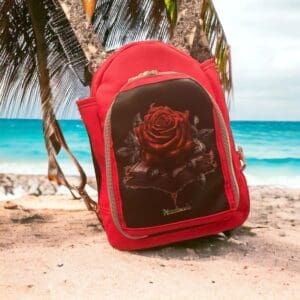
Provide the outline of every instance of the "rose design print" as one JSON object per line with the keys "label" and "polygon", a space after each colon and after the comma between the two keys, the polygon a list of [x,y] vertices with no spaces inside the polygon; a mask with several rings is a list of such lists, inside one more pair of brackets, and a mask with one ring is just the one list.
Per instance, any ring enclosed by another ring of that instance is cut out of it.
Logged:
{"label": "rose design print", "polygon": [[206,182],[206,175],[215,171],[217,166],[213,151],[207,148],[204,141],[213,134],[214,129],[208,129],[198,128],[199,118],[196,116],[193,117],[193,123],[190,122],[190,115],[189,111],[180,112],[172,109],[166,106],[156,106],[152,103],[142,119],[140,113],[134,118],[132,128],[124,142],[124,146],[117,150],[117,154],[128,161],[124,169],[124,176],[123,183],[127,189],[152,189],[169,194],[174,204],[174,209],[165,209],[162,211],[163,215],[169,215],[191,209],[191,206],[187,199],[181,199],[179,208],[177,201],[179,192],[188,185],[195,182],[201,182],[203,187]]}
{"label": "rose design print", "polygon": [[192,133],[189,121],[189,112],[187,111],[183,112],[175,111],[166,106],[159,106],[155,107],[153,103],[148,112],[144,117],[144,121],[138,126],[134,128],[134,131],[141,147],[142,159],[149,165],[165,163],[170,161],[174,162],[174,160],[190,152],[194,146],[194,143],[192,139]]}

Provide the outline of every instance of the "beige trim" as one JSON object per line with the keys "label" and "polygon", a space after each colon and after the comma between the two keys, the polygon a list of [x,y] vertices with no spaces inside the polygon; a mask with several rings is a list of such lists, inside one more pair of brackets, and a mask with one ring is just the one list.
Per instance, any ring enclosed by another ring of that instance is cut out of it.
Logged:
{"label": "beige trim", "polygon": [[[112,178],[111,157],[110,149],[111,145],[110,141],[111,139],[111,115],[112,107],[115,101],[113,101],[107,113],[104,126],[104,136],[105,154],[105,158],[107,181],[109,200],[111,211],[112,217],[115,224],[121,234],[130,239],[139,239],[148,237],[147,235],[141,236],[132,236],[128,234],[122,229],[118,216]],[[239,188],[236,177],[234,168],[230,142],[228,133],[225,121],[218,105],[216,102],[206,89],[201,86],[194,78],[190,78],[206,92],[211,100],[214,109],[217,115],[219,122],[221,126],[222,134],[222,141],[225,147],[225,151],[230,173],[231,180],[234,190],[235,204],[237,208],[239,204]],[[133,78],[129,79],[128,83],[149,76],[163,75],[170,74],[181,74],[176,72],[160,72],[153,70],[155,71],[148,71],[144,72]]]}

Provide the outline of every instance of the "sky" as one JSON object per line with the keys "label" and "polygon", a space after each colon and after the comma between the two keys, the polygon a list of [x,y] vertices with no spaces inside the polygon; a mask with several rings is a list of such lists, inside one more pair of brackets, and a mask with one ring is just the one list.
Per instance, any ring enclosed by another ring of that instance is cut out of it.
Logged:
{"label": "sky", "polygon": [[213,0],[224,28],[228,40],[232,48],[234,91],[234,102],[230,113],[232,119],[245,120],[300,120],[300,0]]}
{"label": "sky", "polygon": [[[234,93],[234,98],[230,110],[231,120],[300,120],[300,0],[213,0],[232,50]],[[70,113],[63,117],[80,118],[74,100],[74,104],[70,109]],[[32,116],[25,115],[20,117],[41,117],[38,106]],[[83,93],[88,93],[86,89]],[[59,112],[58,117],[62,116]]]}

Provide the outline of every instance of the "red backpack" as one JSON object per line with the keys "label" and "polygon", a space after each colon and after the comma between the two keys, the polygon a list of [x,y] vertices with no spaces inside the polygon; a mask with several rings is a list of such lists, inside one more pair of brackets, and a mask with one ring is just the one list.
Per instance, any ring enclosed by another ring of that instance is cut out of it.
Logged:
{"label": "red backpack", "polygon": [[122,250],[142,249],[210,235],[229,230],[241,225],[247,218],[249,211],[249,196],[246,181],[242,171],[241,157],[235,147],[230,127],[228,112],[218,74],[213,58],[200,64],[188,55],[167,44],[154,41],[147,41],[128,44],[110,56],[97,71],[93,78],[90,97],[78,101],[78,106],[90,139],[98,184],[99,197],[97,211],[112,246]]}

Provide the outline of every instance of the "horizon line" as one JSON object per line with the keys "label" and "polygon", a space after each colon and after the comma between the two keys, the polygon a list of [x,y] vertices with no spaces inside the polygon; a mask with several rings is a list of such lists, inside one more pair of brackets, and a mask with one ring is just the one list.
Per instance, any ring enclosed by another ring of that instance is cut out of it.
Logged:
{"label": "horizon line", "polygon": [[[277,120],[268,119],[264,120],[260,119],[230,119],[230,122],[300,122],[300,119],[296,120],[285,120],[281,119]],[[21,118],[15,117],[12,118],[8,117],[0,117],[0,120],[10,120],[8,119],[15,120],[42,120],[42,118],[33,118],[19,117]],[[82,121],[82,119],[80,118],[70,118],[66,119],[62,118],[57,118],[58,121]]]}

